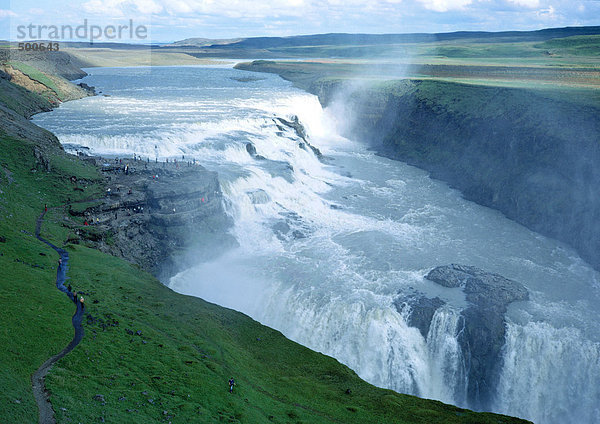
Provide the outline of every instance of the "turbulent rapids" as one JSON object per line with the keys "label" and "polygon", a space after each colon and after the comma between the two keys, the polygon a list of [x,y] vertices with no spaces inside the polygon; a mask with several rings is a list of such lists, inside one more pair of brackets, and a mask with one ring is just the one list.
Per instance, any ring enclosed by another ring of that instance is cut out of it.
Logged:
{"label": "turbulent rapids", "polygon": [[[528,230],[491,210],[463,200],[460,194],[416,168],[376,156],[359,143],[337,135],[345,119],[332,110],[323,110],[315,97],[297,90],[273,75],[247,80],[239,77],[249,74],[225,67],[94,69],[84,81],[109,94],[64,104],[58,110],[35,117],[35,122],[53,131],[65,146],[87,146],[92,153],[117,156],[134,154],[159,160],[184,157],[218,172],[237,246],[210,260],[198,252],[196,265],[170,278],[169,287],[241,311],[309,347],[339,359],[372,384],[464,406],[487,409],[551,424],[600,422],[600,328],[596,318],[600,305],[600,276],[566,246]],[[452,263],[471,265],[518,282],[527,288],[529,300],[511,303],[506,314],[506,334],[499,351],[497,382],[484,402],[471,397],[479,382],[468,378],[475,362],[460,342],[467,324],[463,313],[471,304],[461,288],[444,287],[423,277],[433,268]],[[425,333],[409,323],[419,298],[438,299]],[[296,115],[308,138],[292,123]]]}

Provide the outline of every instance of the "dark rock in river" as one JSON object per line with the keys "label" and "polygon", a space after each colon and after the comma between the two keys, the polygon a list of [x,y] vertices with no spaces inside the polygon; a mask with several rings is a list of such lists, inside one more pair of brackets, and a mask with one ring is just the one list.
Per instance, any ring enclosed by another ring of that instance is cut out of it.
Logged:
{"label": "dark rock in river", "polygon": [[264,80],[266,78],[254,77],[230,77],[231,80],[235,80],[236,81],[245,83],[248,82],[252,82]]}
{"label": "dark rock in river", "polygon": [[418,328],[425,340],[429,332],[432,319],[437,309],[446,303],[437,297],[432,299],[422,296],[410,295],[396,299],[394,303],[398,312],[402,313],[403,310],[407,304],[411,310],[408,316],[408,322],[409,326]]}
{"label": "dark rock in river", "polygon": [[269,195],[263,190],[261,189],[257,189],[259,190],[251,191],[247,193],[250,199],[253,204],[265,204],[272,200],[271,199]]}
{"label": "dark rock in river", "polygon": [[476,267],[453,264],[451,265],[437,267],[426,275],[427,279],[445,287],[462,287],[467,296],[467,300],[477,305],[486,305],[500,308],[505,311],[508,304],[515,301],[519,301],[528,300],[528,290],[521,284],[505,278],[500,275],[486,272]]}
{"label": "dark rock in river", "polygon": [[252,143],[248,142],[247,144],[246,142],[246,149],[249,154],[253,157],[255,156],[257,152],[255,147]]}
{"label": "dark rock in river", "polygon": [[95,87],[93,86],[89,86],[88,84],[84,83],[79,83],[78,86],[85,90],[92,95],[95,95]]}
{"label": "dark rock in river", "polygon": [[435,268],[424,277],[445,287],[456,288],[462,288],[470,305],[467,309],[463,310],[461,314],[464,319],[464,328],[460,333],[458,340],[461,346],[466,363],[469,382],[467,397],[471,408],[480,409],[485,409],[490,407],[502,364],[501,351],[505,341],[505,313],[509,304],[516,301],[523,301],[529,298],[527,289],[520,283],[507,279],[497,274],[488,273],[476,267],[452,264]]}
{"label": "dark rock in river", "polygon": [[250,142],[246,143],[246,150],[250,156],[257,160],[265,160],[267,159],[263,156],[258,154],[257,153],[255,146],[251,143]]}
{"label": "dark rock in river", "polygon": [[[298,116],[294,115],[291,117],[291,121],[278,117],[276,118],[275,122],[280,131],[284,130],[281,125],[277,124],[277,121],[286,126],[293,129],[297,136],[303,140],[306,146],[308,146],[319,159],[322,159],[322,154],[319,149],[311,145],[308,140],[308,136],[304,127],[300,122]],[[305,147],[301,143],[300,148],[305,149]]]}
{"label": "dark rock in river", "polygon": [[293,129],[297,135],[297,136],[306,141],[308,137],[306,131],[304,127],[300,122],[298,116],[294,115],[291,118],[291,122],[283,118],[277,117],[276,119],[283,124],[288,127]]}

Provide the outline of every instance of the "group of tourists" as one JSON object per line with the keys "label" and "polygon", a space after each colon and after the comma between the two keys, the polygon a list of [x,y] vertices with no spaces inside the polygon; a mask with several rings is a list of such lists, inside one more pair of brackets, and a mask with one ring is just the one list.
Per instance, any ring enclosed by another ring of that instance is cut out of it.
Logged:
{"label": "group of tourists", "polygon": [[[85,299],[84,298],[81,294],[76,293],[72,288],[70,284],[69,284],[67,288],[69,297],[73,300],[76,306],[80,304],[83,311],[85,305],[84,304]],[[58,262],[58,266],[59,270],[63,267],[62,258],[59,258]]]}

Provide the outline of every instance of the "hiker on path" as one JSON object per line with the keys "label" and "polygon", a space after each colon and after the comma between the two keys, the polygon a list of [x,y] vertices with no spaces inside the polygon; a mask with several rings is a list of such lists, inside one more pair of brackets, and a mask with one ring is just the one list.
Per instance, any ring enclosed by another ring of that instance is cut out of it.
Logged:
{"label": "hiker on path", "polygon": [[229,380],[229,392],[232,393],[233,391],[233,390],[235,383],[233,377]]}
{"label": "hiker on path", "polygon": [[47,212],[48,208],[47,210],[47,205],[45,204],[44,208],[44,212]]}
{"label": "hiker on path", "polygon": [[84,307],[84,300],[83,296],[80,296],[79,301],[81,305],[82,310]]}

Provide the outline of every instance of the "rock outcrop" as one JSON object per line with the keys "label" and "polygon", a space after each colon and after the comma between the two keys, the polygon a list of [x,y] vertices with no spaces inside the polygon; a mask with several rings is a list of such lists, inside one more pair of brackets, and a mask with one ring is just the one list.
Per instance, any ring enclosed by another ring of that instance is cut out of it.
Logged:
{"label": "rock outcrop", "polygon": [[63,51],[55,51],[51,52],[45,51],[22,51],[15,49],[0,48],[0,63],[4,63],[12,61],[17,62],[26,63],[38,69],[42,69],[46,74],[59,76],[67,80],[74,80],[82,78],[88,74],[81,69],[90,65]]}
{"label": "rock outcrop", "polygon": [[408,319],[408,324],[412,327],[416,327],[425,339],[427,338],[433,317],[437,309],[438,309],[446,303],[438,297],[433,298],[429,298],[415,294],[404,296],[402,296],[393,301],[397,309],[401,314],[406,306],[409,310]]}
{"label": "rock outcrop", "polygon": [[303,140],[303,144],[302,142],[299,146],[305,150],[307,145],[319,159],[322,159],[322,154],[319,149],[313,146],[308,140],[308,135],[304,126],[299,120],[298,115],[293,115],[289,121],[283,118],[279,117],[275,118],[275,122],[281,131],[284,131],[280,124],[292,129],[299,138]]}
{"label": "rock outcrop", "polygon": [[[103,163],[102,159],[88,158],[97,163],[109,177],[106,197],[82,208],[73,204],[71,214],[84,216],[90,225],[76,231],[78,236],[96,245],[99,249],[138,264],[163,280],[198,260],[208,260],[218,252],[236,243],[233,237],[226,235],[230,222],[222,207],[222,196],[217,174],[197,165],[135,161],[131,160],[126,163],[115,164],[110,161]],[[123,168],[129,164],[126,174]]]}
{"label": "rock outcrop", "polygon": [[528,300],[528,291],[522,284],[505,278],[497,274],[489,273],[472,266],[456,265],[454,264],[435,268],[424,277],[444,287],[455,288],[462,288],[470,305],[460,313],[464,319],[464,327],[458,338],[466,363],[469,384],[467,392],[467,397],[470,407],[478,409],[484,409],[489,407],[493,396],[502,364],[501,351],[505,341],[505,315],[508,306],[511,302]]}
{"label": "rock outcrop", "polygon": [[[455,288],[464,291],[468,306],[461,311],[462,327],[457,336],[465,362],[468,384],[466,398],[470,408],[485,410],[490,408],[502,365],[502,348],[505,342],[505,315],[508,305],[513,302],[529,300],[528,290],[521,284],[496,274],[486,272],[476,267],[452,264],[435,268],[424,277],[446,288]],[[434,313],[447,303],[437,297],[430,298],[415,292],[408,295],[402,295],[394,302],[397,310],[401,313],[408,311],[408,324],[419,329],[424,338],[427,338]]]}
{"label": "rock outcrop", "polygon": [[0,130],[9,136],[36,141],[41,149],[60,147],[58,140],[52,133],[35,125],[28,120],[31,116],[37,113],[50,111],[61,102],[89,96],[94,94],[92,87],[80,86],[70,83],[68,79],[81,78],[87,74],[79,68],[81,64],[63,52],[42,53],[38,52],[21,52],[15,49],[0,48]]}

